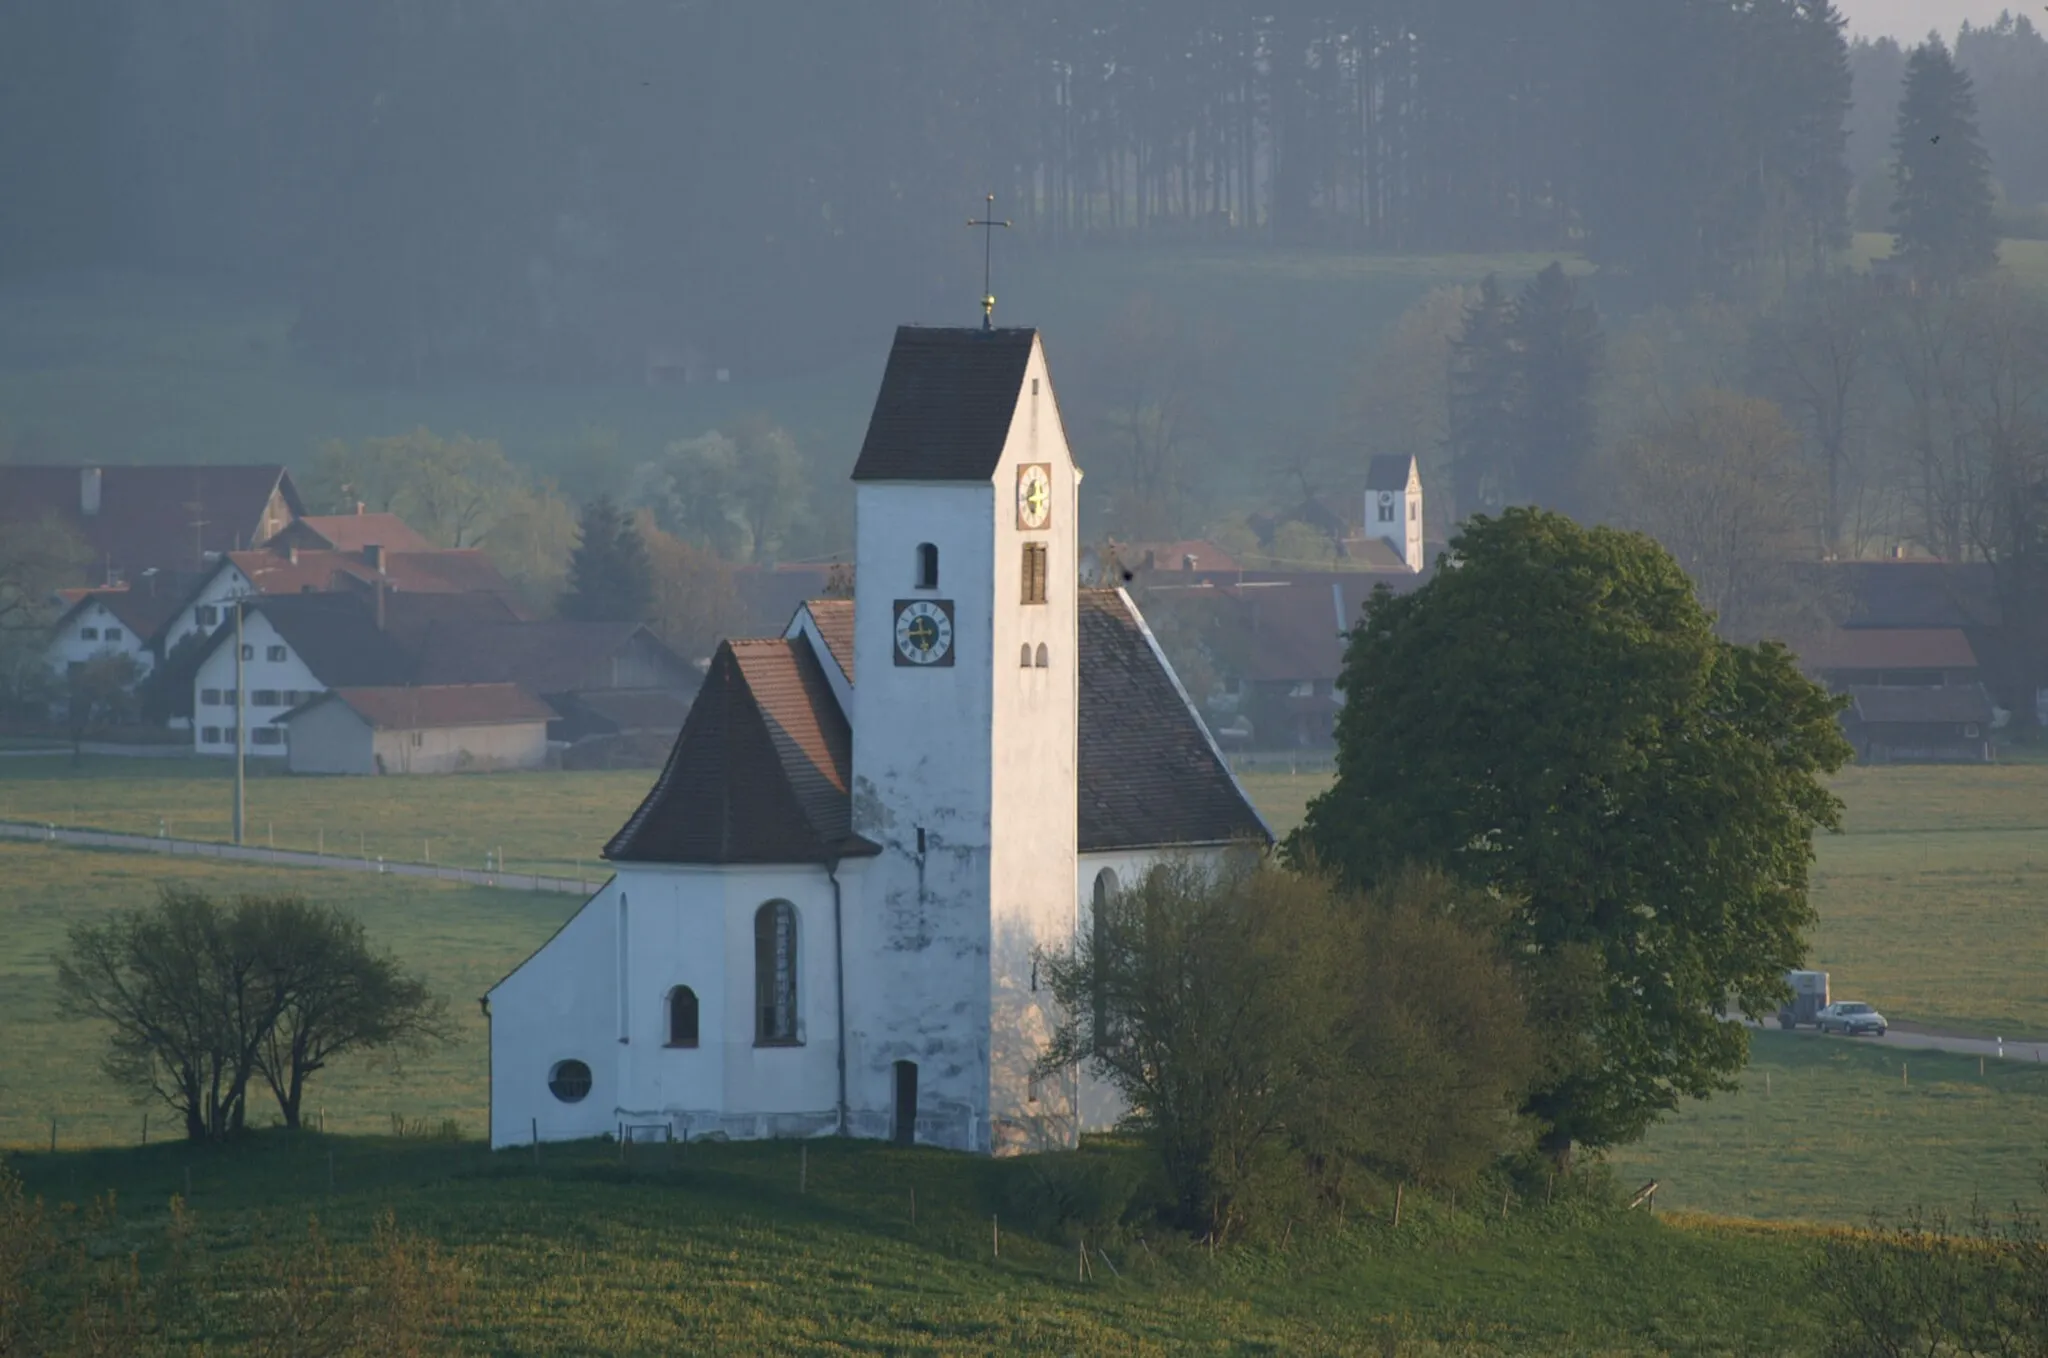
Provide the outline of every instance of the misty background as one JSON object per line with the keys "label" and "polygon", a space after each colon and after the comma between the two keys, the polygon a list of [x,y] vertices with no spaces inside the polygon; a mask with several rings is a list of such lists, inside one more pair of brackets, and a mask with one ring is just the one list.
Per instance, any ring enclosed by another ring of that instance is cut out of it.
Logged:
{"label": "misty background", "polygon": [[[848,545],[850,465],[894,324],[978,322],[982,239],[964,225],[996,193],[998,322],[1044,327],[1077,452],[1090,471],[1091,534],[1245,540],[1249,518],[1357,489],[1374,452],[1423,458],[1434,536],[1501,493],[1626,522],[1669,496],[1595,489],[1653,465],[1642,439],[1696,419],[1697,392],[1774,403],[1765,434],[1831,480],[1801,551],[1876,551],[1931,535],[1871,394],[1849,442],[1828,451],[1757,355],[1808,281],[1889,253],[1893,150],[1908,49],[1851,36],[1826,0],[1280,0],[1258,7],[1227,0],[883,0],[862,4],[363,0],[343,7],[261,0],[16,0],[0,21],[0,454],[21,461],[284,461],[332,508],[374,439],[486,446],[481,466],[552,505],[610,492],[700,546],[740,562],[824,557]],[[1458,497],[1449,471],[1457,348],[1490,275],[1511,300],[1555,263],[1557,334],[1580,336],[1576,457]],[[1948,33],[1958,66],[1972,76],[2009,270],[2024,275],[2048,230],[2048,42],[2023,18]],[[772,516],[692,499],[738,466],[772,468],[744,493]],[[1866,0],[1843,8],[1867,32],[1915,13]],[[566,541],[563,514],[547,511],[542,546]]]}

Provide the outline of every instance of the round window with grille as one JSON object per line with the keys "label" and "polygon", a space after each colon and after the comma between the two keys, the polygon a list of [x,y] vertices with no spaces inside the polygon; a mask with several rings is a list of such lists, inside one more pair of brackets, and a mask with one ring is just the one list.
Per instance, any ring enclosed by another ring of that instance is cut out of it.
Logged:
{"label": "round window with grille", "polygon": [[557,1063],[551,1071],[548,1084],[551,1092],[558,1100],[567,1103],[579,1102],[587,1096],[592,1086],[592,1074],[590,1069],[583,1061],[571,1059]]}

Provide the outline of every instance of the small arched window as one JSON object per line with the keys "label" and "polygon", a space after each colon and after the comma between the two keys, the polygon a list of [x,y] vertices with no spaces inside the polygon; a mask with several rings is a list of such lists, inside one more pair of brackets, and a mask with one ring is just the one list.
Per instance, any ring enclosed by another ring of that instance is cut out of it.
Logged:
{"label": "small arched window", "polygon": [[939,584],[939,552],[935,543],[920,543],[917,549],[916,580],[916,589],[937,589]]}
{"label": "small arched window", "polygon": [[1037,647],[1035,657],[1035,667],[1043,669],[1049,666],[1049,651],[1046,643],[1040,643]]}
{"label": "small arched window", "polygon": [[1028,642],[1022,644],[1020,648],[1020,668],[1030,668],[1032,664],[1032,648]]}
{"label": "small arched window", "polygon": [[755,923],[757,1046],[797,1045],[797,921],[794,906],[785,900],[770,901],[758,909]]}
{"label": "small arched window", "polygon": [[667,1001],[667,1046],[682,1048],[696,1048],[699,1044],[699,1002],[694,992],[689,986],[676,986],[669,993]]}

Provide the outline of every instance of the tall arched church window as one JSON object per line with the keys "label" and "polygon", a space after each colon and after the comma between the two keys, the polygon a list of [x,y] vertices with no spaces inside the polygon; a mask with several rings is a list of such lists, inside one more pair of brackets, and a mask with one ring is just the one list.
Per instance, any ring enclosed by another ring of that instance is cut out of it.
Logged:
{"label": "tall arched church window", "polygon": [[935,543],[920,543],[917,549],[916,580],[916,589],[936,589],[939,585],[939,552]]}
{"label": "tall arched church window", "polygon": [[1036,647],[1035,662],[1035,668],[1047,668],[1049,664],[1049,651],[1046,643],[1041,643]]}
{"label": "tall arched church window", "polygon": [[1118,892],[1118,880],[1113,870],[1102,869],[1093,882],[1091,920],[1091,948],[1094,980],[1093,993],[1092,1032],[1098,1050],[1108,1047],[1115,1039],[1115,1019],[1110,1007],[1107,980],[1110,945],[1108,910]]}
{"label": "tall arched church window", "polygon": [[1030,643],[1026,642],[1021,645],[1020,652],[1020,668],[1030,668],[1032,664],[1032,649]]}
{"label": "tall arched church window", "polygon": [[685,986],[676,986],[669,993],[667,1001],[667,1045],[671,1047],[694,1048],[699,1045],[699,1002],[692,988]]}
{"label": "tall arched church window", "polygon": [[755,925],[756,993],[756,1046],[795,1045],[798,1041],[797,1012],[797,916],[793,905],[785,900],[770,901],[757,910]]}

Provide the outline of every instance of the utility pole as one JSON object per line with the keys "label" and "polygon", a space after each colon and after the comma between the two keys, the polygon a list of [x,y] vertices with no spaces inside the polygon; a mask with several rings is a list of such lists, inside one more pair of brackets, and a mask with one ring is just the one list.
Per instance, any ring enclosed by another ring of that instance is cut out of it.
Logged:
{"label": "utility pole", "polygon": [[234,748],[235,768],[232,825],[234,845],[241,846],[244,841],[245,809],[245,756],[246,730],[245,721],[246,701],[243,638],[243,600],[238,596],[235,601],[235,665]]}

